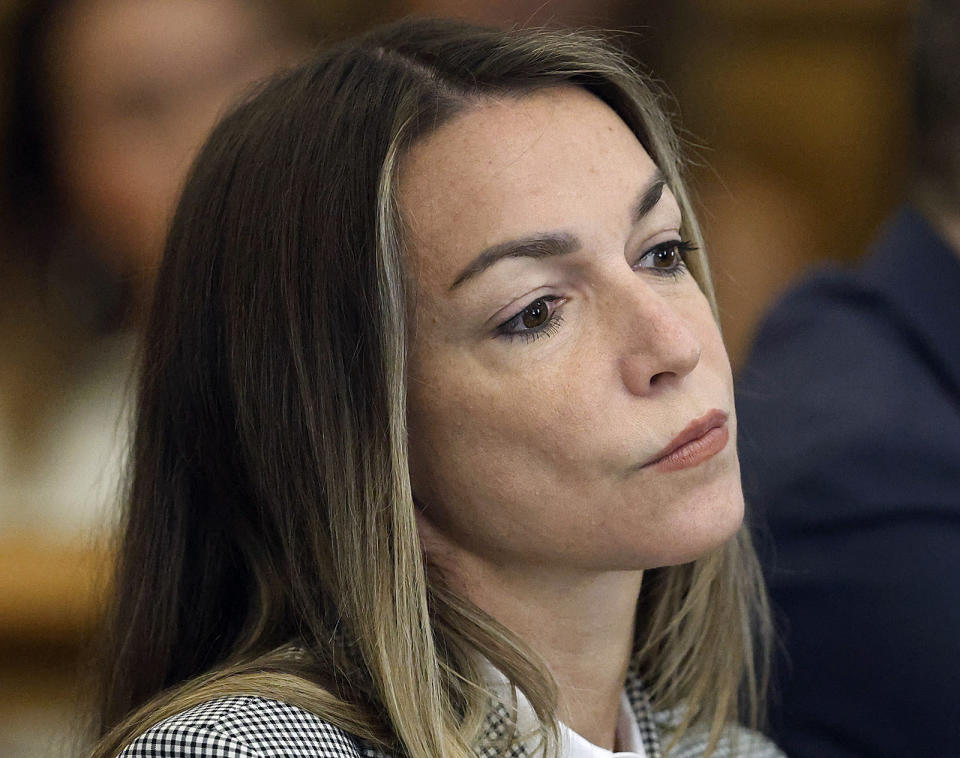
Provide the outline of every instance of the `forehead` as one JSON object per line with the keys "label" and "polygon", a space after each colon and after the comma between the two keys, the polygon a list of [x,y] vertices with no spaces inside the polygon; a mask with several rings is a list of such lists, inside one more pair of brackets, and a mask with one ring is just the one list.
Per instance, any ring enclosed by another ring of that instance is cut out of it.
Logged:
{"label": "forehead", "polygon": [[610,107],[589,93],[572,85],[541,90],[530,94],[480,101],[415,144],[401,165],[399,192],[400,210],[408,226],[410,262],[422,273],[445,277],[455,273],[484,247],[539,232],[567,230],[580,233],[602,223],[628,224],[632,199],[657,168],[632,132]]}

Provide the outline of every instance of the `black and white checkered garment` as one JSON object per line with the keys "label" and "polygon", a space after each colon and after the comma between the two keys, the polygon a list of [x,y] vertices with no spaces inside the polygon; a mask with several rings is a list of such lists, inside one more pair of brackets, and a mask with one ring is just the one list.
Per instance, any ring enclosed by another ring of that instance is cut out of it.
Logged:
{"label": "black and white checkered garment", "polygon": [[[309,712],[274,700],[252,696],[237,696],[215,699],[184,711],[161,722],[140,735],[119,754],[119,758],[391,758],[377,747],[366,744]],[[638,723],[647,758],[700,758],[707,744],[708,736],[706,730],[690,730],[665,756],[661,745],[668,743],[671,729],[678,721],[677,713],[655,713],[639,679],[630,679],[626,691]],[[505,736],[512,727],[510,711],[499,702],[488,715],[484,731],[476,751],[479,758],[524,758],[529,753],[521,743],[504,745]],[[783,754],[762,735],[740,727],[731,727],[725,733],[715,754],[716,758],[784,758]]]}

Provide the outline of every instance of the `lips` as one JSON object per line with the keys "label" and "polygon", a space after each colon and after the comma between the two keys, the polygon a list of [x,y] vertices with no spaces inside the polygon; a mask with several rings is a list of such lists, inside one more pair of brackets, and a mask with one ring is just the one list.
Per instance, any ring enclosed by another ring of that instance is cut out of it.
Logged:
{"label": "lips", "polygon": [[641,467],[646,468],[655,468],[662,471],[672,471],[696,466],[720,452],[726,445],[729,439],[729,430],[726,425],[728,414],[718,409],[712,409],[702,416],[692,421],[663,449]]}

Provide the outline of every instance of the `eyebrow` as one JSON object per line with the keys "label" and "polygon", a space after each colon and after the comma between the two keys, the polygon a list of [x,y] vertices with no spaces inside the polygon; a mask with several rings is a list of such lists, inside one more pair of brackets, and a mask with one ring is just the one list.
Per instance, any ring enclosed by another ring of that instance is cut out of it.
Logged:
{"label": "eyebrow", "polygon": [[[560,232],[535,235],[494,245],[485,249],[465,267],[452,283],[449,289],[453,290],[503,259],[523,257],[536,258],[554,257],[573,253],[580,249],[582,243],[575,235]],[[646,186],[640,193],[633,205],[631,216],[633,224],[639,223],[660,201],[666,181],[662,172],[658,169]]]}
{"label": "eyebrow", "polygon": [[661,171],[657,169],[647,186],[640,194],[634,205],[632,215],[632,220],[634,224],[638,223],[657,206],[662,196],[663,190],[666,186],[666,179]]}

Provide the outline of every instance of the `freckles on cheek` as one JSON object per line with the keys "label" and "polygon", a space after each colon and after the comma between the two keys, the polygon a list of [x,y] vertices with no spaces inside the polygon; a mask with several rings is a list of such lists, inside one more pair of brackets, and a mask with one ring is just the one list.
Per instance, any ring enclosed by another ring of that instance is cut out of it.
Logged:
{"label": "freckles on cheek", "polygon": [[725,344],[719,327],[704,295],[697,289],[696,294],[687,301],[682,313],[682,317],[698,340],[701,347],[701,365],[717,375],[728,376],[732,388],[732,375],[730,363]]}
{"label": "freckles on cheek", "polygon": [[718,327],[711,321],[707,333],[703,339],[703,359],[732,386],[732,370],[728,354],[721,334]]}
{"label": "freckles on cheek", "polygon": [[432,381],[441,383],[439,390],[428,390],[428,396],[411,402],[411,443],[420,456],[457,472],[459,477],[470,476],[468,469],[480,480],[495,478],[519,466],[528,465],[537,458],[553,457],[560,446],[557,438],[562,417],[560,412],[545,417],[543,407],[533,401],[528,393],[467,380],[465,376],[448,376],[434,376]]}

